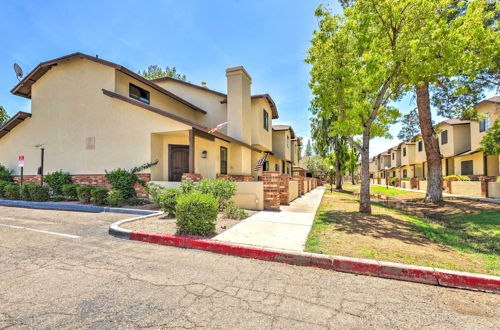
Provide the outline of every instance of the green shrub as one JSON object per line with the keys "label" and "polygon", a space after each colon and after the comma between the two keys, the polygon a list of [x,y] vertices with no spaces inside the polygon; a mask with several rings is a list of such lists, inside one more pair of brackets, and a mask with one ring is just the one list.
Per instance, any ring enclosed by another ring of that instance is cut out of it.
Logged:
{"label": "green shrub", "polygon": [[24,185],[19,185],[19,199],[22,200],[27,201],[31,201],[31,198],[29,194],[28,186],[34,185],[32,184],[22,184]]}
{"label": "green shrub", "polygon": [[404,177],[400,180],[406,181],[410,181],[412,179],[409,177]]}
{"label": "green shrub", "polygon": [[110,172],[106,172],[106,178],[113,188],[113,189],[122,191],[123,196],[127,199],[132,197],[136,197],[135,185],[139,180],[136,174],[130,172],[124,169],[118,169],[114,170]]}
{"label": "green shrub", "polygon": [[91,192],[93,188],[92,186],[79,186],[76,188],[78,200],[83,203],[89,203],[91,198]]}
{"label": "green shrub", "polygon": [[106,205],[109,189],[100,187],[97,187],[92,189],[90,194],[91,194],[90,202],[95,205],[99,206]]}
{"label": "green shrub", "polygon": [[226,208],[224,212],[224,214],[226,218],[239,220],[247,218],[249,215],[245,210],[237,206],[233,203],[230,203]]}
{"label": "green shrub", "polygon": [[497,177],[496,182],[500,182],[500,177]]}
{"label": "green shrub", "polygon": [[7,184],[4,188],[4,198],[10,200],[19,200],[20,198],[20,189],[19,185],[12,183],[11,184]]}
{"label": "green shrub", "polygon": [[185,180],[187,181],[182,181],[179,188],[182,194],[187,194],[193,192],[195,189],[195,185],[193,181],[191,181]]}
{"label": "green shrub", "polygon": [[66,201],[67,199],[66,197],[59,195],[55,195],[50,198],[51,201],[56,202]]}
{"label": "green shrub", "polygon": [[13,182],[12,171],[8,169],[4,166],[0,164],[0,181]]}
{"label": "green shrub", "polygon": [[107,202],[109,206],[116,207],[121,207],[124,203],[124,199],[123,194],[120,190],[114,189],[113,189],[109,191],[107,195]]}
{"label": "green shrub", "polygon": [[157,184],[152,183],[148,183],[145,187],[145,191],[150,197],[150,198],[153,202],[153,203],[159,207],[161,207],[160,205],[161,201],[160,194],[164,192],[165,188]]}
{"label": "green shrub", "polygon": [[391,177],[389,180],[389,182],[391,185],[395,185],[396,181],[396,178],[395,177]]}
{"label": "green shrub", "polygon": [[126,200],[125,199],[125,204],[128,205],[134,206],[139,205],[143,205],[150,204],[150,202],[148,199],[142,198],[133,197]]}
{"label": "green shrub", "polygon": [[68,200],[77,200],[78,198],[77,189],[78,185],[72,184],[66,184],[62,186],[62,193],[64,197]]}
{"label": "green shrub", "polygon": [[456,179],[458,181],[471,181],[470,177],[461,175],[447,175],[449,176],[444,176],[443,179],[447,179],[452,178]]}
{"label": "green shrub", "polygon": [[25,188],[28,192],[29,198],[29,200],[37,202],[45,202],[49,200],[50,199],[49,188],[48,186],[44,186],[33,184],[29,184],[25,186]]}
{"label": "green shrub", "polygon": [[0,198],[5,197],[3,196],[4,192],[4,189],[6,185],[11,184],[12,184],[12,182],[6,181],[4,181],[0,180]]}
{"label": "green shrub", "polygon": [[236,191],[236,184],[226,179],[203,179],[195,186],[197,191],[203,194],[209,194],[213,196],[218,202],[218,209],[223,210],[230,203],[230,199],[235,195]]}
{"label": "green shrub", "polygon": [[216,228],[215,223],[217,218],[218,208],[218,202],[212,195],[197,193],[192,193],[179,196],[177,200],[176,211],[177,221],[176,221],[178,232],[182,234],[202,236],[208,236],[214,233]]}
{"label": "green shrub", "polygon": [[49,174],[44,177],[43,181],[47,183],[52,190],[54,195],[62,195],[63,193],[62,189],[63,185],[67,184],[71,184],[72,182],[70,174],[66,172],[62,172],[62,170],[60,170]]}
{"label": "green shrub", "polygon": [[167,215],[171,217],[175,217],[176,215],[176,205],[178,197],[181,196],[181,192],[179,189],[173,188],[164,189],[164,190],[161,194],[160,192],[159,202],[159,206]]}

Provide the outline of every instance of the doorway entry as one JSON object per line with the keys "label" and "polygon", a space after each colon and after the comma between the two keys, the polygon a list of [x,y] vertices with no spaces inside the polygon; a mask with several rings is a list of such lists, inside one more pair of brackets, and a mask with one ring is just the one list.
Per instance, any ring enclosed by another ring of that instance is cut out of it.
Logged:
{"label": "doorway entry", "polygon": [[175,181],[180,182],[183,174],[189,172],[189,146],[185,145],[168,145],[169,168],[168,172],[169,176],[169,181]]}

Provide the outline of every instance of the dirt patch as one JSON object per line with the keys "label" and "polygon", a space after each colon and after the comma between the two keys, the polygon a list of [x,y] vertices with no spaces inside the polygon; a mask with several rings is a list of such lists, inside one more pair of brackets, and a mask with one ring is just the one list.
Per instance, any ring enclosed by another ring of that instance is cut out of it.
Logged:
{"label": "dirt patch", "polygon": [[[164,215],[154,217],[146,218],[138,221],[128,222],[120,226],[126,229],[148,233],[153,233],[173,235],[177,235],[176,218],[170,218]],[[217,218],[216,225],[216,230],[215,235],[211,236],[212,237],[217,235],[225,231],[239,223],[239,222],[243,220],[238,220],[230,219],[226,218],[223,213],[219,213]],[[250,216],[258,212],[256,211],[246,210],[249,215]]]}
{"label": "dirt patch", "polygon": [[426,203],[421,199],[415,199],[406,203],[410,207],[415,210],[421,211],[427,217],[435,220],[442,221],[451,215],[468,213],[472,214],[481,212],[482,211],[491,210],[500,211],[500,205],[498,204],[478,201],[455,198],[449,198],[445,197],[445,201],[439,204],[430,203]]}
{"label": "dirt patch", "polygon": [[[362,214],[358,212],[359,205],[351,195],[335,193],[333,194],[325,194],[306,246],[307,251],[313,252],[388,261],[482,273],[498,275],[499,271],[492,261],[493,256],[466,252],[449,248],[428,239],[423,233],[416,230],[416,225],[404,215],[394,210],[372,205],[373,215]],[[448,209],[453,205],[445,204]]]}

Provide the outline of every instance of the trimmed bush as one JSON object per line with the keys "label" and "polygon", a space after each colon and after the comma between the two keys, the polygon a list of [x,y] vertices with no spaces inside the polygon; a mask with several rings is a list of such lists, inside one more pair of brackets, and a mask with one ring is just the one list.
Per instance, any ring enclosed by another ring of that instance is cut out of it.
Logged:
{"label": "trimmed bush", "polygon": [[0,164],[0,181],[13,182],[12,171],[8,169],[4,166]]}
{"label": "trimmed bush", "polygon": [[68,200],[77,200],[78,198],[77,189],[78,185],[74,184],[66,184],[62,186],[62,193],[64,197]]}
{"label": "trimmed bush", "polygon": [[160,192],[159,201],[159,206],[167,215],[171,217],[175,217],[176,215],[176,205],[178,197],[181,196],[181,192],[179,189],[173,188],[164,189],[164,190],[161,194]]}
{"label": "trimmed bush", "polygon": [[133,197],[126,200],[125,199],[125,204],[128,205],[135,206],[140,205],[144,205],[152,203],[147,199],[141,198]]}
{"label": "trimmed bush", "polygon": [[49,200],[50,199],[49,188],[50,187],[33,184],[29,184],[25,186],[25,188],[28,192],[30,201],[41,202],[45,202]]}
{"label": "trimmed bush", "polygon": [[187,181],[182,181],[179,188],[182,194],[186,194],[190,193],[194,191],[196,187],[195,188],[195,183],[192,181],[191,181],[185,180]]}
{"label": "trimmed bush", "polygon": [[50,198],[51,201],[56,202],[66,201],[67,199],[66,197],[58,195],[55,195]]}
{"label": "trimmed bush", "polygon": [[471,181],[470,177],[461,175],[447,175],[449,176],[444,176],[443,179],[455,178],[458,181]]}
{"label": "trimmed bush", "polygon": [[99,206],[106,205],[109,189],[100,187],[98,187],[92,189],[90,194],[91,194],[90,202],[95,205]]}
{"label": "trimmed bush", "polygon": [[226,179],[202,179],[199,183],[195,185],[197,191],[203,194],[209,194],[213,196],[218,202],[218,210],[224,210],[229,203],[231,198],[235,195],[236,191],[236,184]]}
{"label": "trimmed bush", "polygon": [[77,186],[77,188],[76,188],[78,200],[83,203],[89,203],[91,198],[91,192],[93,188],[92,186]]}
{"label": "trimmed bush", "polygon": [[405,181],[409,181],[412,179],[409,177],[404,177],[400,180]]}
{"label": "trimmed bush", "polygon": [[20,191],[19,199],[22,200],[27,201],[31,201],[31,198],[29,194],[28,186],[35,185],[33,184],[22,184],[24,185],[19,185],[19,193]]}
{"label": "trimmed bush", "polygon": [[62,170],[60,170],[49,174],[44,177],[43,181],[47,183],[52,190],[53,194],[58,195],[62,195],[63,193],[62,189],[63,185],[72,183],[71,176],[70,174],[66,172],[62,172]]}
{"label": "trimmed bush", "polygon": [[107,202],[109,206],[116,207],[121,207],[124,203],[124,199],[123,195],[121,191],[116,189],[113,189],[109,191],[107,195]]}
{"label": "trimmed bush", "polygon": [[12,182],[4,181],[0,180],[0,198],[4,197],[4,189],[6,185],[11,184],[12,184]]}
{"label": "trimmed bush", "polygon": [[19,185],[12,183],[11,184],[7,184],[4,188],[4,198],[10,200],[19,200],[20,198],[20,189]]}
{"label": "trimmed bush", "polygon": [[137,175],[128,171],[124,169],[118,169],[114,170],[110,172],[106,172],[106,177],[108,181],[111,185],[113,189],[122,191],[123,196],[127,199],[132,197],[136,197],[135,184],[137,182],[139,182]]}
{"label": "trimmed bush", "polygon": [[496,182],[500,182],[500,177],[497,177]]}
{"label": "trimmed bush", "polygon": [[214,233],[216,228],[215,224],[217,217],[219,202],[212,196],[207,194],[195,193],[180,195],[177,199],[176,210],[177,221],[176,221],[178,232],[182,234],[202,236],[208,236]]}
{"label": "trimmed bush", "polygon": [[231,219],[239,220],[247,218],[249,215],[245,210],[237,206],[233,203],[230,203],[226,208],[224,212],[225,217]]}
{"label": "trimmed bush", "polygon": [[391,177],[389,180],[390,185],[395,185],[396,181],[396,178],[395,177]]}

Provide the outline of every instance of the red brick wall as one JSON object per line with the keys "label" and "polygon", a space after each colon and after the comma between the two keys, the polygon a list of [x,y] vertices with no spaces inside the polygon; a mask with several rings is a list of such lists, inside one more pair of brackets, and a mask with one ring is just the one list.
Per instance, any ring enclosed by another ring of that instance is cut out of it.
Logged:
{"label": "red brick wall", "polygon": [[299,196],[303,195],[304,193],[304,177],[302,176],[292,176],[292,179],[296,181],[298,181],[298,190]]}
{"label": "red brick wall", "polygon": [[229,181],[236,182],[248,182],[255,181],[253,177],[248,175],[242,175],[224,174],[217,174],[216,177],[222,179],[228,179]]}
{"label": "red brick wall", "polygon": [[[40,184],[41,175],[24,175],[23,178],[23,182],[25,183],[29,183]],[[20,176],[13,176],[14,181],[18,183],[20,183]]]}
{"label": "red brick wall", "polygon": [[280,210],[280,173],[272,171],[264,171],[262,177],[263,181],[264,197],[264,210]]}
{"label": "red brick wall", "polygon": [[182,176],[181,180],[184,181],[189,181],[198,182],[203,178],[201,174],[193,173],[184,173]]}
{"label": "red brick wall", "polygon": [[287,205],[289,204],[288,199],[289,201],[289,184],[290,176],[287,174],[281,174],[280,177],[280,204],[283,205]]}

